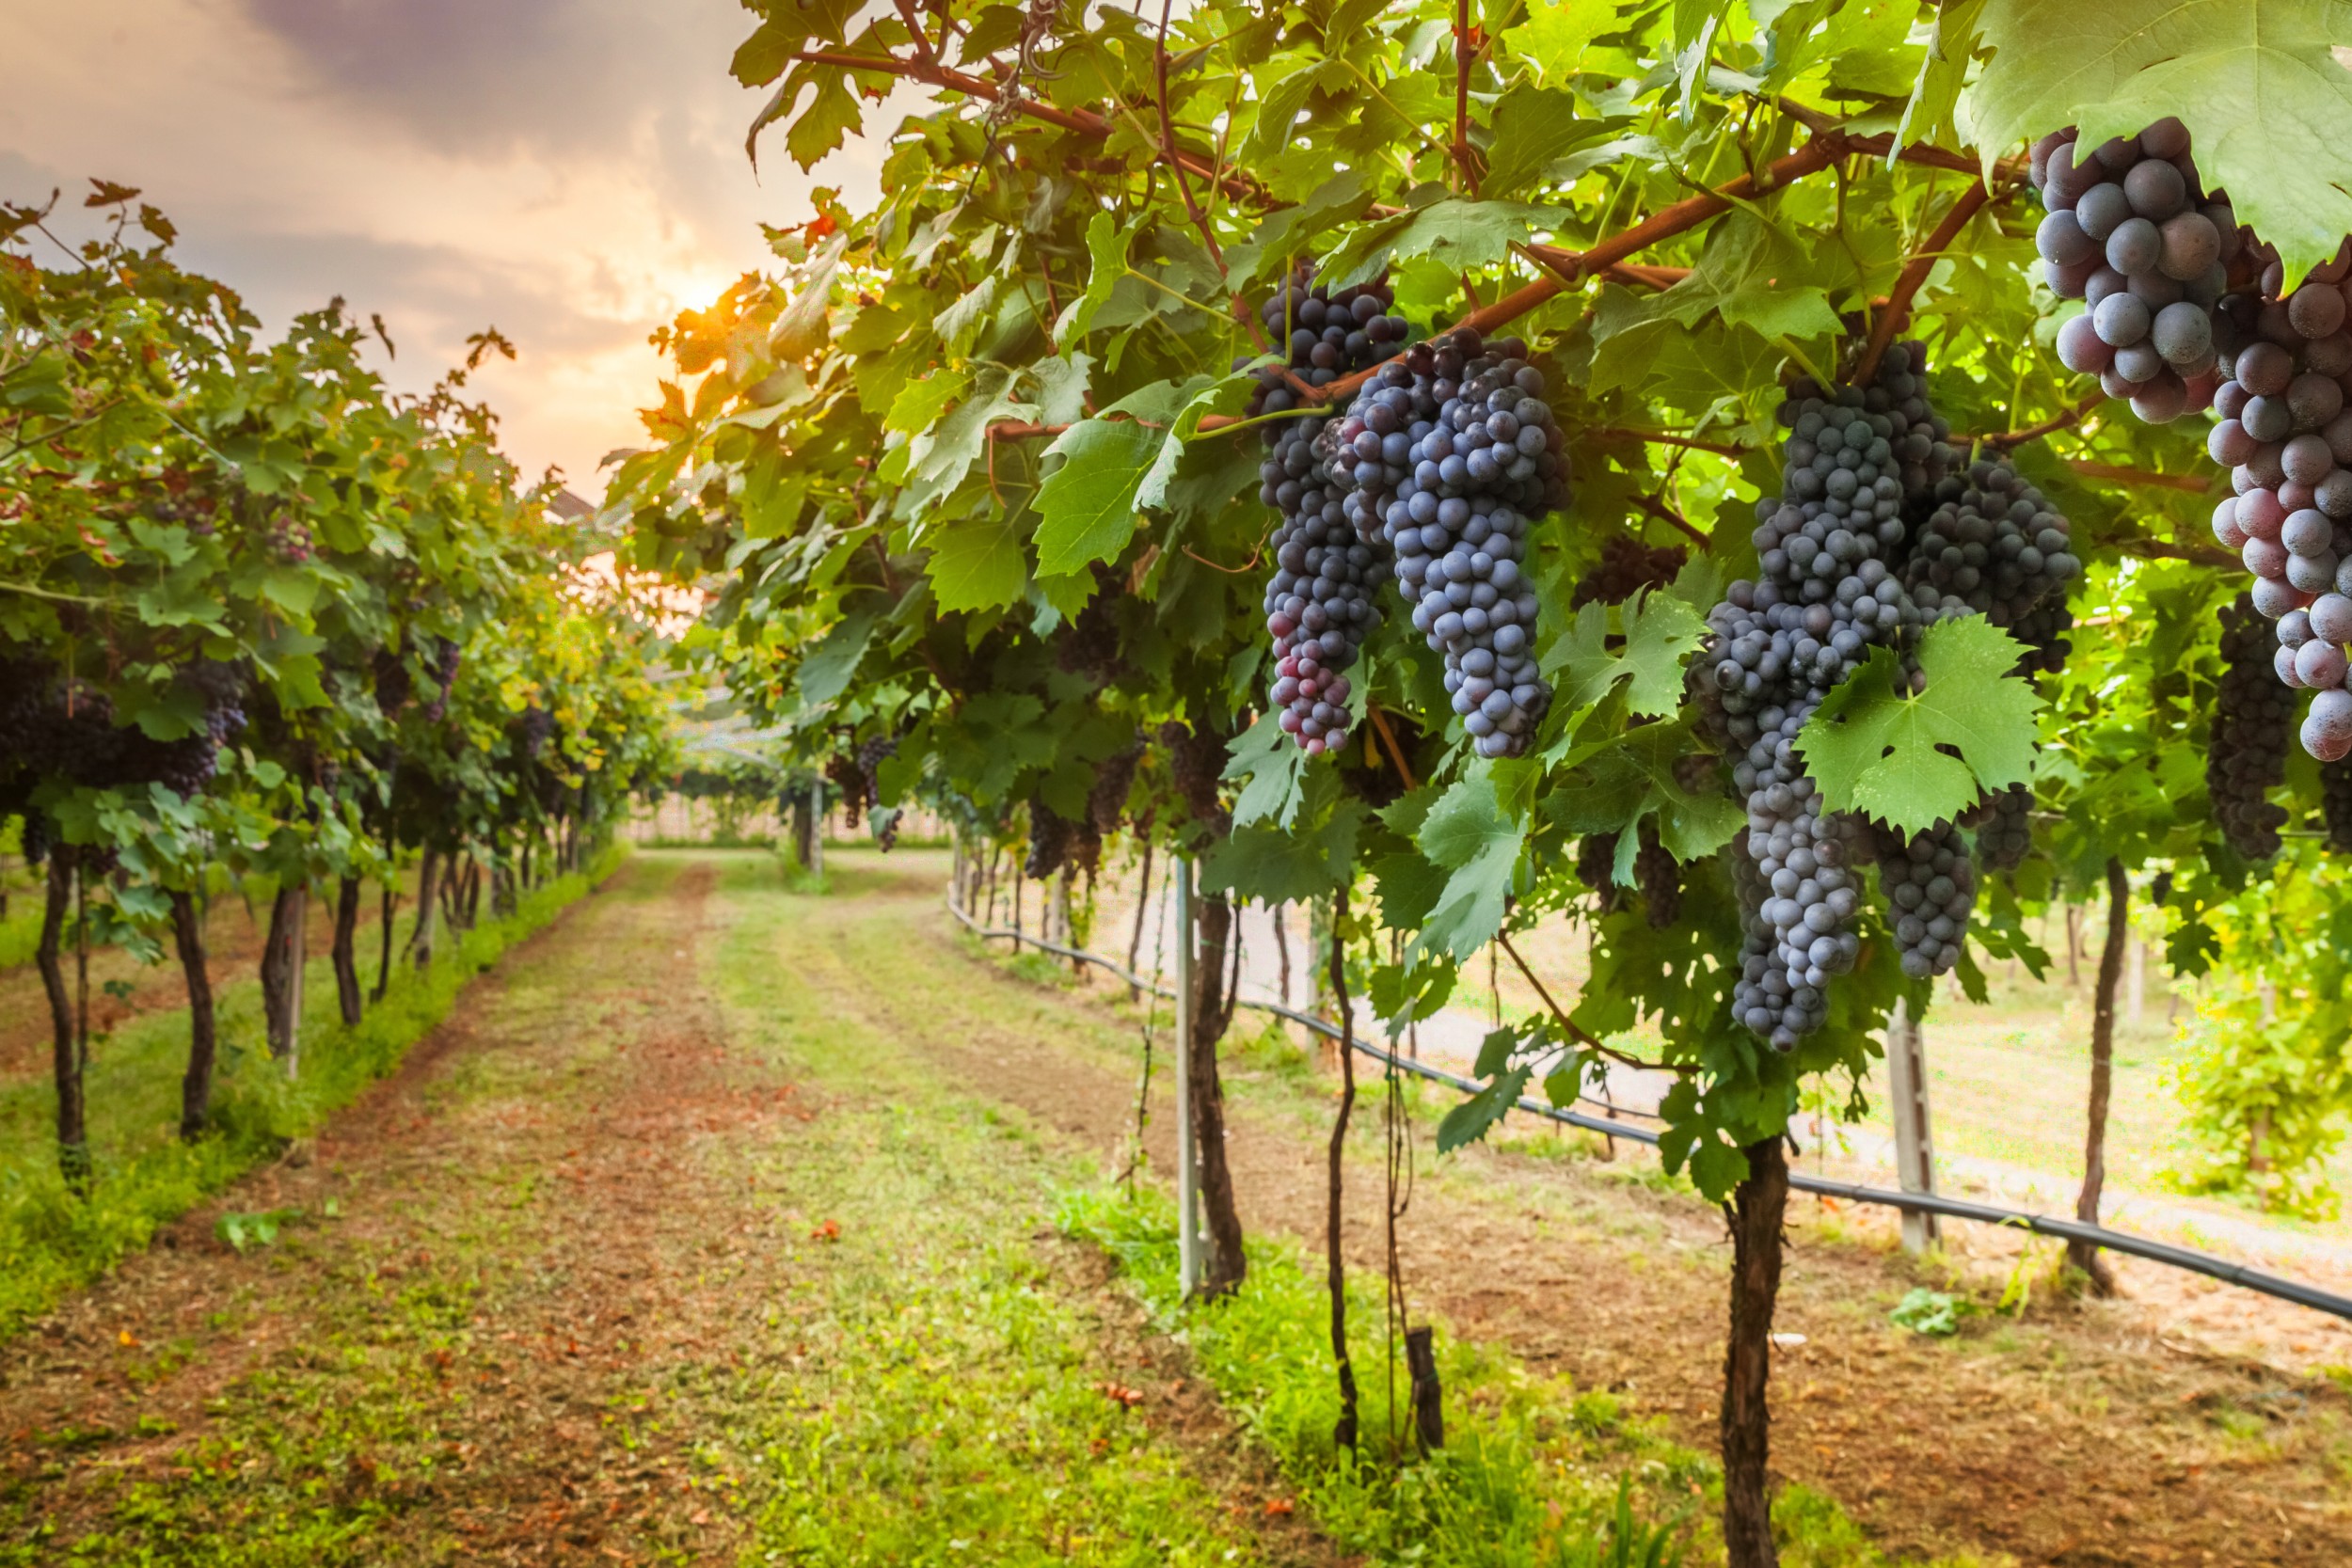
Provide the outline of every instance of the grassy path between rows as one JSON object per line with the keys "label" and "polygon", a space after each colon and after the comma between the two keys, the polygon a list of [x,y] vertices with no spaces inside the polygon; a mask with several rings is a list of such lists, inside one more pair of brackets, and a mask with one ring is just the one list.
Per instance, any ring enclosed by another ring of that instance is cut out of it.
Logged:
{"label": "grassy path between rows", "polygon": [[1087,1172],[1018,1122],[941,1091],[912,1053],[859,1024],[829,982],[793,960],[827,906],[777,889],[771,860],[715,866],[645,856],[572,919],[511,956],[404,1070],[281,1165],[241,1183],[222,1206],[294,1215],[275,1245],[237,1256],[211,1239],[213,1211],[194,1212],[156,1247],[8,1346],[0,1365],[0,1429],[12,1434],[0,1490],[0,1563],[709,1562],[713,1561],[1218,1563],[1327,1560],[1322,1545],[1232,1446],[1208,1398],[1130,1331],[1133,1307],[1075,1272],[1094,1255],[1049,1228],[1058,1193]]}
{"label": "grassy path between rows", "polygon": [[[1592,1568],[1714,1562],[1712,1468],[1674,1433],[1721,1297],[1691,1204],[1550,1161],[1487,1154],[1422,1171],[1407,1229],[1414,1309],[1441,1323],[1450,1446],[1428,1463],[1391,1463],[1377,1275],[1359,1270],[1355,1316],[1371,1440],[1360,1465],[1336,1455],[1311,1192],[1328,1083],[1279,1040],[1233,1047],[1236,1149],[1254,1230],[1251,1287],[1205,1313],[1174,1302],[1163,1114],[1142,1190],[1129,1197],[1106,1180],[1132,1101],[1135,1030],[1112,1006],[1022,976],[951,934],[933,902],[943,856],[841,857],[822,896],[787,890],[768,855],[636,855],[599,895],[503,958],[392,1079],[0,1349],[0,1564],[809,1563],[814,1564],[1459,1564]],[[1789,1568],[1877,1568],[1890,1560],[1823,1493],[1789,1486],[1779,1508]],[[1995,1532],[1935,1526],[1944,1563],[2196,1561],[2137,1546],[2127,1524],[2088,1516],[2078,1544],[2028,1556],[1951,1549]],[[1780,1374],[1793,1450],[1878,1414],[1801,1357]],[[1800,1260],[1798,1319],[1817,1336],[1883,1331],[1881,1305],[1806,1299],[1876,1289],[1815,1251]],[[1978,1400],[1974,1370],[2014,1352],[1977,1339],[1973,1351],[1919,1342],[1908,1384]],[[1378,1201],[1373,1132],[1351,1156],[1351,1246],[1362,1259]],[[2259,1463],[2249,1443],[2233,1484],[2265,1486],[2282,1519],[2308,1493],[2306,1470]],[[2082,1464],[2083,1420],[2048,1403],[2023,1413],[2064,1464]],[[284,1218],[276,1243],[235,1253],[215,1236],[221,1213],[267,1212]],[[1868,1455],[1872,1466],[1925,1463],[1923,1430],[1904,1425]],[[2224,1519],[2249,1545],[2231,1561],[2325,1561]],[[1628,1335],[1654,1348],[1623,1377],[1585,1374],[1627,1357]],[[1877,1502],[1915,1511],[1918,1496],[1899,1486]],[[1432,1250],[1436,1231],[1485,1252]]]}

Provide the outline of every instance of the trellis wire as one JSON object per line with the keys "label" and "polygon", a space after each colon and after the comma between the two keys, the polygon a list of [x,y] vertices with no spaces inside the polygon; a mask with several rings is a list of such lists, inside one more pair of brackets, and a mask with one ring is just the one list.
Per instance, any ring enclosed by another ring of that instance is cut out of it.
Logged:
{"label": "trellis wire", "polygon": [[[1930,1194],[1907,1193],[1809,1176],[1792,1168],[1788,1180],[1794,1189],[1852,1202],[1878,1205],[1995,1226],[2014,1227],[2058,1239],[2075,1241],[2194,1273],[2352,1322],[2352,1299],[2189,1249],[2083,1222]],[[1520,1097],[1513,1108],[1541,1118],[1656,1147],[1661,1142],[1659,1132]],[[1484,1086],[1473,1079],[1400,1055],[1357,1037],[1353,1048],[1392,1069],[1447,1085],[1466,1094],[1482,1093]],[[1280,1004],[1244,998],[1239,1005],[1278,1016],[1335,1041],[1349,1037],[1329,1022]],[[1104,969],[1136,988],[1160,990],[1110,958],[1024,936],[1022,941]],[[965,927],[983,939],[1013,937],[1013,931],[981,926],[949,898],[945,907]]]}

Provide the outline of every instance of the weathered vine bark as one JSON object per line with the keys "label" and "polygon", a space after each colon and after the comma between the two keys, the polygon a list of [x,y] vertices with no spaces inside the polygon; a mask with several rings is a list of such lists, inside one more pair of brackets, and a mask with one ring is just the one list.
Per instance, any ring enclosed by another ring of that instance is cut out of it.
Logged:
{"label": "weathered vine bark", "polygon": [[416,925],[409,945],[414,954],[415,966],[421,971],[429,968],[432,961],[437,880],[441,856],[429,845],[424,851],[420,871]]}
{"label": "weathered vine bark", "polygon": [[299,1007],[299,977],[305,958],[303,933],[308,901],[308,881],[297,877],[279,888],[274,899],[261,967],[261,975],[267,1043],[273,1058],[284,1064],[289,1076],[294,1075],[298,1051]]}
{"label": "weathered vine bark", "polygon": [[46,877],[43,919],[36,950],[36,961],[50,1008],[53,1030],[53,1067],[57,1098],[56,1129],[60,1170],[68,1188],[78,1196],[87,1193],[90,1165],[86,1126],[84,1062],[74,1011],[63,974],[62,939],[74,885],[77,856],[69,846],[52,845]]}
{"label": "weathered vine bark", "polygon": [[192,893],[178,890],[169,894],[175,937],[188,997],[190,1022],[190,1054],[183,1081],[180,1136],[185,1141],[194,1141],[203,1135],[208,1123],[217,1042],[215,1000],[210,983],[201,911]]}
{"label": "weathered vine bark", "polygon": [[356,960],[356,935],[361,897],[361,880],[356,876],[346,875],[340,879],[331,955],[341,1017],[345,1026],[355,1026],[361,1022],[363,1011],[362,990]]}
{"label": "weathered vine bark", "polygon": [[1778,1133],[1745,1147],[1750,1170],[1726,1211],[1734,1246],[1730,1298],[1730,1316],[1720,1432],[1724,1481],[1724,1525],[1727,1568],[1776,1568],[1777,1555],[1771,1526],[1768,1482],[1771,1332],[1782,1268],[1782,1230],[1789,1188],[1785,1146]]}
{"label": "weathered vine bark", "polygon": [[1294,1006],[1292,959],[1287,936],[1287,902],[1278,902],[1266,906],[1271,920],[1279,964],[1278,984],[1279,1000],[1285,1006]]}
{"label": "weathered vine bark", "polygon": [[397,871],[388,871],[381,885],[379,948],[379,973],[370,999],[380,1004],[389,989],[394,947],[394,921],[397,906]]}
{"label": "weathered vine bark", "polygon": [[1345,1274],[1343,1243],[1344,1144],[1356,1094],[1352,1042],[1352,1020],[1347,1006],[1342,922],[1345,914],[1346,892],[1343,886],[1336,895],[1328,964],[1333,996],[1338,999],[1342,1038],[1338,1045],[1343,1088],[1328,1141],[1327,1171],[1327,1274],[1330,1334],[1341,1407],[1334,1433],[1335,1445],[1353,1450],[1359,1436],[1359,1395],[1346,1336]]}
{"label": "weathered vine bark", "polygon": [[[2075,1208],[2076,1217],[2087,1224],[2099,1223],[2105,1175],[2105,1147],[2111,1099],[2113,1042],[2118,988],[2129,936],[2129,880],[2120,861],[2110,857],[2106,866],[2109,909],[2097,977],[2092,1024],[2090,1089],[2086,1137],[2085,1173]],[[2116,1288],[2113,1272],[2097,1248],[2086,1242],[2068,1243],[2067,1262],[2086,1275],[2095,1294],[2113,1295]]]}
{"label": "weathered vine bark", "polygon": [[[1143,846],[1137,905],[1127,957],[1127,968],[1130,974],[1139,975],[1140,946],[1151,904],[1153,844],[1146,837]],[[1139,987],[1130,984],[1130,1003],[1141,1002],[1142,992]]]}
{"label": "weathered vine bark", "polygon": [[1441,1384],[1434,1352],[1434,1329],[1428,1324],[1407,1329],[1405,1338],[1406,1359],[1410,1379],[1411,1406],[1418,1447],[1424,1454],[1445,1446]]}
{"label": "weathered vine bark", "polygon": [[1214,1300],[1237,1289],[1247,1275],[1244,1238],[1225,1142],[1226,1131],[1216,1052],[1233,1015],[1235,977],[1228,976],[1228,948],[1233,938],[1233,905],[1221,892],[1200,899],[1197,911],[1198,956],[1195,967],[1195,1001],[1187,1061],[1200,1192],[1211,1244],[1200,1293],[1201,1299]]}

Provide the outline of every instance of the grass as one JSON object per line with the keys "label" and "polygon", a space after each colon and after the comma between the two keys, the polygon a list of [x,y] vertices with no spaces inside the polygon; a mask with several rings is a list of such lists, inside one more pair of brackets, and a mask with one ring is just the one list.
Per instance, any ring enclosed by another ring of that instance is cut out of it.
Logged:
{"label": "grass", "polygon": [[28,891],[9,899],[11,907],[6,918],[0,918],[0,971],[32,962],[38,945],[43,912],[35,893]]}
{"label": "grass", "polygon": [[[843,1002],[858,982],[798,928],[827,918],[824,904],[781,885],[770,867],[736,867],[726,886],[731,919],[712,970],[737,1048],[765,1055],[826,1092],[829,1111],[758,1161],[754,1177],[828,1239],[806,1253],[800,1290],[775,1307],[771,1335],[803,1353],[796,1375],[763,1401],[738,1390],[747,1419],[728,1441],[755,1482],[748,1562],[1202,1564],[1263,1560],[1250,1524],[1187,1466],[1183,1450],[1104,1386],[1120,1387],[1118,1355],[1031,1239],[1051,1221],[1057,1186],[1089,1174],[1012,1117],[946,1089],[914,1054]],[[833,872],[836,887],[854,887],[856,873]]]}
{"label": "grass", "polygon": [[86,1084],[96,1184],[87,1199],[71,1195],[58,1173],[55,1141],[55,1085],[45,1075],[0,1084],[0,1337],[11,1336],[59,1298],[147,1244],[156,1230],[308,1132],[397,1064],[406,1050],[447,1016],[462,985],[522,938],[542,927],[612,869],[609,858],[590,874],[559,879],[527,895],[516,914],[469,932],[428,972],[398,969],[387,996],[354,1028],[340,1023],[330,964],[316,958],[306,969],[301,1075],[291,1084],[275,1069],[264,1044],[258,983],[218,976],[219,1054],[214,1098],[215,1134],[189,1145],[175,1135],[188,1031],[185,1009],[142,1016],[93,1044]]}

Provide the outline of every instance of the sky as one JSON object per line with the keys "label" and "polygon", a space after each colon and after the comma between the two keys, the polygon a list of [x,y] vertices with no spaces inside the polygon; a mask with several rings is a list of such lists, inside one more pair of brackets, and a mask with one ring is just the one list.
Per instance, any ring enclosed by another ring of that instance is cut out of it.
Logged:
{"label": "sky", "polygon": [[[765,94],[735,85],[725,65],[756,19],[731,0],[0,0],[8,69],[0,101],[0,199],[33,200],[62,185],[72,222],[91,176],[137,186],[179,226],[182,261],[230,282],[272,328],[341,294],[359,317],[380,311],[399,354],[375,363],[400,389],[420,391],[463,357],[467,335],[493,325],[517,343],[519,360],[487,366],[470,384],[501,413],[503,446],[532,478],[551,463],[589,499],[602,495],[601,457],[643,437],[632,410],[652,402],[660,366],[646,334],[771,258],[756,224],[806,222],[813,186],[840,185],[853,209],[870,199],[882,147],[858,138],[806,176],[785,156],[779,129],[756,178],[742,153],[743,132]],[[920,101],[904,95],[868,116],[877,135]]]}

